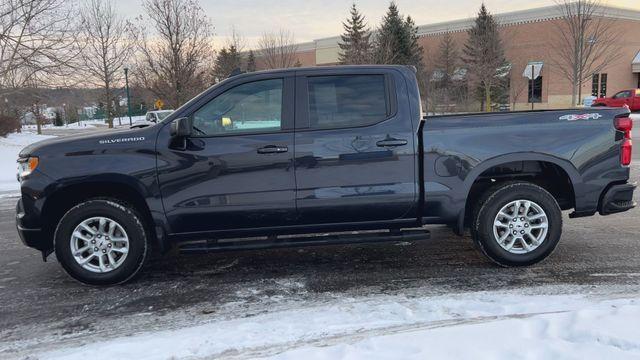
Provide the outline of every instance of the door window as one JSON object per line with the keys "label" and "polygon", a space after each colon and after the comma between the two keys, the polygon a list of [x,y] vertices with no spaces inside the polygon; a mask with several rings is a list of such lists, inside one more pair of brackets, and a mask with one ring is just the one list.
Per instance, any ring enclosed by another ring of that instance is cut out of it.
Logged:
{"label": "door window", "polygon": [[390,114],[390,108],[385,83],[384,75],[342,75],[340,76],[320,76],[308,78],[309,110],[309,121],[311,129],[348,127],[370,125],[385,120]]}
{"label": "door window", "polygon": [[627,98],[631,97],[631,91],[622,91],[613,96],[616,99],[620,99]]}
{"label": "door window", "polygon": [[283,79],[269,79],[242,84],[228,90],[215,98],[198,110],[193,117],[194,135],[199,136],[210,136],[245,133],[261,133],[281,130],[282,119],[283,85]]}

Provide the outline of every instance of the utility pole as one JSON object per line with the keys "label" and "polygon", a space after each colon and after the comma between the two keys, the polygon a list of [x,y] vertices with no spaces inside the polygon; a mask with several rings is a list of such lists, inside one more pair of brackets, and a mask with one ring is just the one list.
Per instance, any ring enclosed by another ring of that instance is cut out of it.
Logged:
{"label": "utility pole", "polygon": [[126,86],[127,106],[127,111],[129,119],[130,125],[131,127],[132,125],[131,108],[130,95],[128,79],[128,66],[124,68]]}

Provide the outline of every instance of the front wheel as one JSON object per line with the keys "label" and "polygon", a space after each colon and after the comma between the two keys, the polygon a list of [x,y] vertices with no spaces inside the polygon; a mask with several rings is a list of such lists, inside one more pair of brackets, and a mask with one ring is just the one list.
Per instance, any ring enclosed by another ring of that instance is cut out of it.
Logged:
{"label": "front wheel", "polygon": [[502,266],[525,266],[534,264],[543,260],[551,254],[557,245],[561,236],[562,228],[562,215],[560,207],[553,196],[544,189],[534,184],[526,182],[513,182],[499,185],[488,190],[481,199],[473,216],[472,237],[481,250],[489,259]]}
{"label": "front wheel", "polygon": [[111,285],[125,282],[133,278],[140,270],[147,256],[147,236],[140,216],[134,208],[114,199],[93,199],[77,205],[68,211],[61,219],[55,232],[54,245],[56,256],[67,273],[73,278],[84,283],[94,285]]}

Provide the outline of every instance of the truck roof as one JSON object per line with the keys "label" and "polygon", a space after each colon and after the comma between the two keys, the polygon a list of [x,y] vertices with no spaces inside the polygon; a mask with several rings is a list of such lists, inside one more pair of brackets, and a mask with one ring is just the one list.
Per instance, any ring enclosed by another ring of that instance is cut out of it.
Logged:
{"label": "truck roof", "polygon": [[344,65],[322,66],[296,67],[264,70],[261,70],[249,73],[242,73],[232,77],[232,78],[240,76],[255,74],[282,73],[292,72],[299,71],[316,71],[321,70],[333,71],[343,69],[347,69],[351,70],[358,69],[405,69],[416,69],[412,66],[408,65]]}

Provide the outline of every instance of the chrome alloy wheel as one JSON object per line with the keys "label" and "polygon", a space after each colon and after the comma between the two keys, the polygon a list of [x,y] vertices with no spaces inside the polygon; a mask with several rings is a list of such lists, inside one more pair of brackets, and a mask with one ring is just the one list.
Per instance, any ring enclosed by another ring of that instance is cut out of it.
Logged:
{"label": "chrome alloy wheel", "polygon": [[74,230],[70,239],[70,248],[73,256],[77,263],[83,268],[92,272],[103,273],[113,271],[123,264],[129,251],[129,239],[124,229],[120,224],[113,220],[105,217],[92,217],[81,222]]}
{"label": "chrome alloy wheel", "polygon": [[523,254],[531,252],[540,246],[546,238],[548,230],[548,219],[546,214],[542,208],[534,202],[527,200],[515,200],[503,206],[495,217],[493,229],[494,238],[503,249],[515,254]]}

